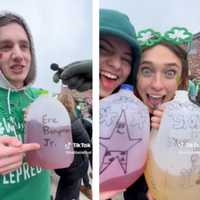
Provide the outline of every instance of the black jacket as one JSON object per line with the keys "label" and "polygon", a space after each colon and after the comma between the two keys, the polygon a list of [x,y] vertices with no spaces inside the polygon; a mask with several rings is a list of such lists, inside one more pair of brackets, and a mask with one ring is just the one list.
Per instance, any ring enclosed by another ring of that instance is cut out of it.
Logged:
{"label": "black jacket", "polygon": [[75,147],[74,149],[75,153],[74,155],[74,159],[71,165],[67,168],[57,169],[55,170],[56,174],[60,176],[60,181],[58,182],[63,182],[63,184],[60,184],[58,185],[65,187],[66,184],[70,184],[73,182],[78,180],[82,178],[85,173],[87,173],[89,163],[88,162],[88,157],[83,151],[88,152],[90,152],[92,147],[91,146],[91,142],[89,138],[88,134],[85,128],[82,123],[82,120],[80,119],[75,119],[72,123],[72,134],[73,142],[81,144],[81,143],[88,144],[89,144],[88,147],[82,147],[80,144],[80,147]]}
{"label": "black jacket", "polygon": [[128,187],[124,193],[124,200],[148,200],[147,196],[146,195],[146,194],[148,190],[147,183],[146,183],[144,175],[142,175],[136,182],[129,187]]}

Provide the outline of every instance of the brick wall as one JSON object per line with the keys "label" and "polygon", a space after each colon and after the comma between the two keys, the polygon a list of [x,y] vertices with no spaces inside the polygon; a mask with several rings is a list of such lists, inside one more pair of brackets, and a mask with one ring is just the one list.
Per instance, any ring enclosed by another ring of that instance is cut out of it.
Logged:
{"label": "brick wall", "polygon": [[194,35],[191,49],[189,53],[189,57],[188,58],[189,62],[189,66],[191,74],[191,77],[196,79],[200,80],[200,33],[198,33]]}

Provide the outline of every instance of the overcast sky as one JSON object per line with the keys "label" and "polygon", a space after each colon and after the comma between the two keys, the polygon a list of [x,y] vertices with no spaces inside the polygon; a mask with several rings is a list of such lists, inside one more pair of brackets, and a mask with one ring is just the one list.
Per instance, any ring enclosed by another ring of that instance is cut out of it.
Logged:
{"label": "overcast sky", "polygon": [[72,62],[84,59],[92,59],[92,0],[19,0],[0,0],[0,10],[7,10],[16,12],[25,18],[31,30],[35,45],[38,70],[35,86],[49,89],[52,92],[57,92],[60,88],[60,84],[56,84],[52,82],[53,71],[51,71],[49,66],[53,62],[55,62],[62,66],[63,66]]}
{"label": "overcast sky", "polygon": [[[92,0],[11,0],[0,0],[0,10],[7,10],[14,11],[24,17],[28,23],[33,35],[36,51],[36,55],[38,66],[38,72],[35,86],[49,89],[51,92],[55,92],[59,90],[61,84],[56,84],[52,82],[53,73],[49,67],[52,62],[57,62],[59,65],[63,66],[72,62],[79,60],[92,58]],[[184,26],[194,33],[200,32],[200,0],[139,0],[100,0],[100,7],[117,9],[128,14],[132,22],[135,26],[136,30],[139,30],[150,27],[162,32],[167,30],[173,26]],[[93,0],[93,3],[98,3],[98,0]]]}
{"label": "overcast sky", "polygon": [[136,30],[140,30],[146,28],[153,28],[159,31],[165,31],[169,29],[173,26],[183,26],[187,28],[194,33],[200,32],[200,0],[100,0],[100,7],[105,8],[110,8],[119,10],[128,14],[132,22],[135,26]]}

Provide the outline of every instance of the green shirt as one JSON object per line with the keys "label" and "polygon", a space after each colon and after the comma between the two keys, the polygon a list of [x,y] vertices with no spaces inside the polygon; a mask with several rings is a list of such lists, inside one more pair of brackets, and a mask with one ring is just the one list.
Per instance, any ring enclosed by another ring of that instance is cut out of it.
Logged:
{"label": "green shirt", "polygon": [[189,79],[189,83],[188,90],[189,96],[195,96],[196,97],[198,90],[198,89],[194,83],[190,80]]}
{"label": "green shirt", "polygon": [[[39,167],[31,167],[24,161],[20,168],[17,169],[17,170],[2,176],[0,174],[0,200],[50,200],[50,174],[48,170],[44,170]],[[18,91],[9,91],[0,87],[0,136],[5,135],[16,137],[23,142],[24,138],[24,114],[23,109],[25,108],[32,102],[36,99],[38,95],[35,91],[30,88],[24,90]]]}

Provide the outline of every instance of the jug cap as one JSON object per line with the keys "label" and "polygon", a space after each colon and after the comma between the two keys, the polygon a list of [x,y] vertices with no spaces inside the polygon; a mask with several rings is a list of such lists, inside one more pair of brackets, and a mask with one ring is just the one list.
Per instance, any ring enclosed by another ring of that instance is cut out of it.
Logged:
{"label": "jug cap", "polygon": [[184,90],[177,90],[176,92],[175,99],[180,101],[183,102],[187,100],[188,100],[188,91]]}
{"label": "jug cap", "polygon": [[122,84],[120,87],[120,89],[129,90],[129,91],[133,91],[134,88],[133,85],[127,84]]}

